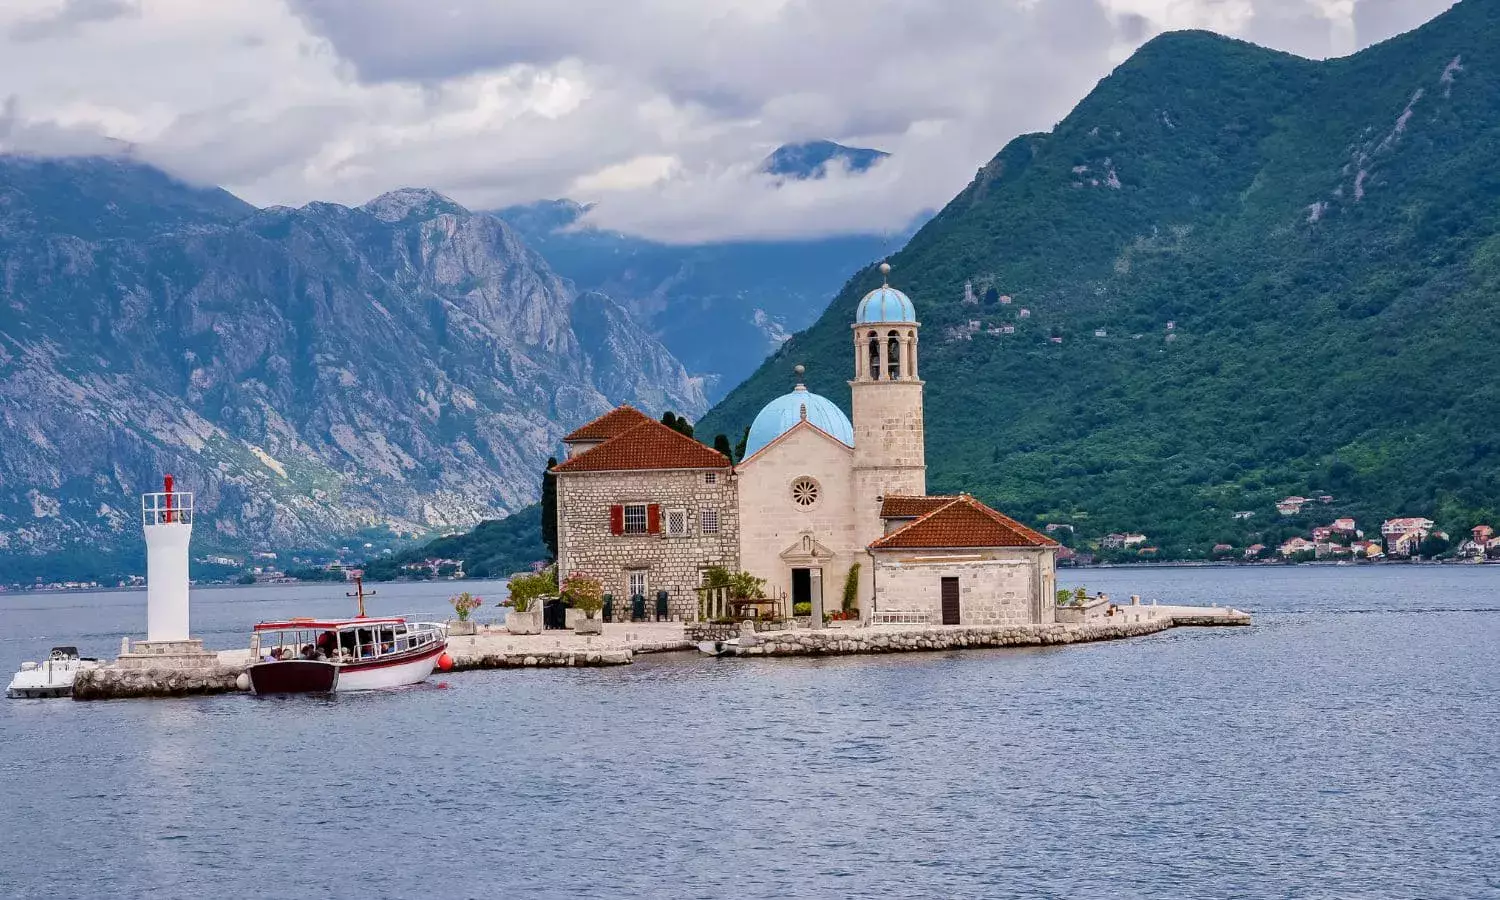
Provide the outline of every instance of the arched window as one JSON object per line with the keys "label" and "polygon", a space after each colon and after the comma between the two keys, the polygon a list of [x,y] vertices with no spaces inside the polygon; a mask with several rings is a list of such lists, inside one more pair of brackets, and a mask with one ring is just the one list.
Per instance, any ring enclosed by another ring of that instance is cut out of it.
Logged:
{"label": "arched window", "polygon": [[872,331],[869,334],[868,348],[869,352],[869,369],[871,379],[878,380],[880,376],[879,339],[876,333]]}
{"label": "arched window", "polygon": [[901,343],[898,332],[892,330],[889,334],[888,355],[888,376],[890,380],[898,380],[901,376],[900,360],[901,356]]}

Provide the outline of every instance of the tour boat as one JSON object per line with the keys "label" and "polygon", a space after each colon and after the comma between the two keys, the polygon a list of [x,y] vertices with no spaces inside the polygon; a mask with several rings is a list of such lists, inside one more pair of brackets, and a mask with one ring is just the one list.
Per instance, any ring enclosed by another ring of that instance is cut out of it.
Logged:
{"label": "tour boat", "polygon": [[252,655],[256,659],[247,670],[251,689],[257,694],[348,692],[414,685],[427,679],[447,649],[447,626],[435,623],[409,623],[398,617],[359,617],[351,619],[320,619],[302,618],[256,624],[252,637]]}
{"label": "tour boat", "polygon": [[98,659],[81,658],[75,646],[59,646],[51,649],[48,659],[44,663],[24,662],[10,683],[6,693],[8,698],[46,698],[71,696],[74,679],[79,671],[99,667]]}

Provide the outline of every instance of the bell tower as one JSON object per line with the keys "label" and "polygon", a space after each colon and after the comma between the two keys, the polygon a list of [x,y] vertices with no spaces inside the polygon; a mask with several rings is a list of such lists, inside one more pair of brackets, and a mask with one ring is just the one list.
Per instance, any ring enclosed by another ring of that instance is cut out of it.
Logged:
{"label": "bell tower", "polygon": [[855,519],[857,536],[863,546],[881,536],[880,499],[888,495],[925,495],[925,445],[923,419],[923,383],[919,378],[918,323],[912,301],[902,292],[889,286],[890,263],[882,263],[880,269],[886,282],[861,300],[853,326],[854,374],[851,386],[854,438]]}

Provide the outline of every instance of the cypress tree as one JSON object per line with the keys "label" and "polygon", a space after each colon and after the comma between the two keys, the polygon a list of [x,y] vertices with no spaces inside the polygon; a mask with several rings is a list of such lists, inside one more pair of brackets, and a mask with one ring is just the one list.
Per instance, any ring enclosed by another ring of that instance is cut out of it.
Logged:
{"label": "cypress tree", "polygon": [[556,457],[549,457],[546,470],[543,475],[541,490],[541,522],[542,540],[555,560],[558,552],[556,477],[551,470],[557,463]]}
{"label": "cypress tree", "polygon": [[734,451],[726,434],[722,433],[715,436],[713,443],[713,448],[720,453],[733,460],[734,458]]}
{"label": "cypress tree", "polygon": [[750,427],[746,426],[742,437],[736,447],[734,458],[737,462],[743,460],[746,450],[750,433]]}

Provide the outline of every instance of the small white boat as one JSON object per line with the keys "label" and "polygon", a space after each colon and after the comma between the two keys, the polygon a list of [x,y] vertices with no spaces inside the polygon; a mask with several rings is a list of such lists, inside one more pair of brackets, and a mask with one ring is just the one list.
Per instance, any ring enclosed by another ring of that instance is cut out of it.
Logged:
{"label": "small white boat", "polygon": [[72,646],[59,646],[51,649],[48,659],[44,663],[25,662],[9,684],[7,691],[8,699],[71,697],[75,675],[81,670],[98,668],[100,664],[97,659],[80,657],[77,648]]}
{"label": "small white boat", "polygon": [[720,641],[702,641],[697,644],[698,652],[712,656],[722,656],[730,654],[741,644],[737,637]]}

